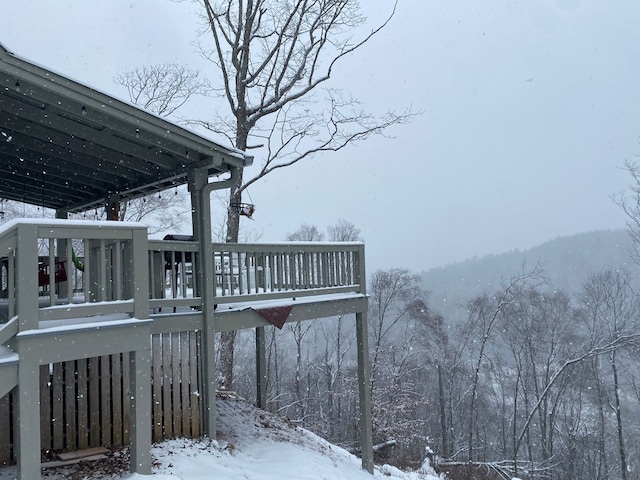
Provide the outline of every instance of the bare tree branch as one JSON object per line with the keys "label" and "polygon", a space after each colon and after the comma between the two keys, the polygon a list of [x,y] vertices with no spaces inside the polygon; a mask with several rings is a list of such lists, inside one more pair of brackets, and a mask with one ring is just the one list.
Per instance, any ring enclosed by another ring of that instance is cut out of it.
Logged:
{"label": "bare tree branch", "polygon": [[627,228],[633,244],[631,255],[635,262],[640,264],[640,164],[636,161],[630,160],[626,160],[624,166],[625,170],[629,173],[633,181],[630,187],[630,195],[622,192],[612,197],[613,202],[622,208],[627,217]]}
{"label": "bare tree branch", "polygon": [[169,116],[186,103],[193,95],[206,93],[209,89],[206,82],[200,80],[198,71],[191,70],[188,66],[169,63],[159,65],[145,66],[124,72],[115,77],[114,81],[127,89],[131,102],[161,116]]}

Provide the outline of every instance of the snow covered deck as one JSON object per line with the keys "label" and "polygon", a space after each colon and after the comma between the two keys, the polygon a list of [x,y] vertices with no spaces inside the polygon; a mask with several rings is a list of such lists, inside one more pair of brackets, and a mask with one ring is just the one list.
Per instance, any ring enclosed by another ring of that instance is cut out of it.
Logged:
{"label": "snow covered deck", "polygon": [[[202,310],[206,298],[214,298],[215,305],[233,305],[308,297],[323,297],[327,302],[344,298],[341,294],[363,293],[361,278],[364,262],[364,251],[362,243],[351,243],[211,244],[209,250],[201,253],[197,242],[147,240],[145,228],[141,225],[118,222],[91,222],[60,220],[50,220],[45,222],[29,221],[10,222],[0,229],[0,322],[5,322],[18,313],[20,303],[37,316],[20,321],[22,327],[37,328],[35,321],[85,317],[118,313],[147,317],[149,312],[185,307]],[[204,255],[212,259],[213,271],[203,271]],[[207,275],[212,288],[203,294]],[[143,286],[149,297],[141,295]]]}
{"label": "snow covered deck", "polygon": [[[123,354],[129,359],[125,367],[130,389],[130,422],[132,470],[144,473],[150,470],[152,383],[150,369],[153,353],[153,336],[198,332],[197,375],[204,435],[215,435],[215,356],[213,335],[219,332],[275,325],[280,328],[287,322],[355,313],[359,337],[359,358],[363,378],[368,378],[366,327],[367,296],[364,286],[364,246],[360,243],[209,244],[186,241],[149,241],[145,227],[130,222],[11,221],[0,229],[0,355],[0,398],[16,387],[19,391],[17,449],[19,462],[39,462],[41,418],[40,397],[42,365]],[[367,402],[368,389],[362,384],[362,402]],[[364,451],[371,439],[364,437]],[[259,403],[262,389],[258,386]]]}
{"label": "snow covered deck", "polygon": [[[165,241],[148,241],[144,228],[136,224],[61,221],[8,223],[0,232],[0,325],[16,317],[19,332],[46,333],[54,325],[59,328],[85,324],[86,329],[97,323],[120,319],[152,319],[152,331],[173,331],[184,328],[201,329],[208,301],[215,312],[214,331],[219,332],[267,325],[271,316],[260,313],[287,306],[291,309],[283,321],[297,321],[366,311],[366,298],[361,283],[364,253],[362,243],[213,244],[206,254],[213,259],[214,272],[199,271],[203,261],[197,242]],[[47,266],[64,263],[64,277],[60,277],[59,270]],[[207,278],[212,286],[208,296],[203,285]],[[44,282],[42,271],[47,271]]]}

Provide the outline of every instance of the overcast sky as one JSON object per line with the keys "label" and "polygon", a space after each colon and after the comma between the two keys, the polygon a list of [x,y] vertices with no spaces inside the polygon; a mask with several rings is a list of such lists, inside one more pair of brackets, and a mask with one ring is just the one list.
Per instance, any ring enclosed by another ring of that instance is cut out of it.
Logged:
{"label": "overcast sky", "polygon": [[[305,221],[323,229],[343,218],[359,226],[367,245],[368,269],[403,267],[418,271],[475,256],[527,248],[558,236],[599,229],[624,228],[625,218],[609,197],[629,186],[630,179],[621,166],[640,152],[640,3],[636,0],[526,0],[399,0],[398,12],[389,27],[335,70],[332,86],[348,89],[373,111],[400,110],[410,105],[424,113],[410,124],[391,130],[392,138],[374,138],[354,148],[316,158],[274,174],[249,189],[250,201],[258,206],[254,219],[245,225],[263,233],[261,241],[279,241]],[[56,0],[0,0],[6,6],[0,19],[0,40],[11,52],[125,100],[124,93],[112,80],[117,73],[140,66],[168,62],[186,63],[195,68],[208,69],[191,47],[198,28],[191,2],[176,3],[165,0]],[[390,0],[362,0],[362,8],[373,26],[391,8]]]}

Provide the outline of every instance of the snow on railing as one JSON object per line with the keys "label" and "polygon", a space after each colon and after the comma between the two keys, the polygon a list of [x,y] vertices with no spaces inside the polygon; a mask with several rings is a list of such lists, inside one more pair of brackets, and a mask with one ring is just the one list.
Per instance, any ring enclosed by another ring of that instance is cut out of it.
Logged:
{"label": "snow on railing", "polygon": [[224,303],[296,296],[308,296],[360,291],[360,266],[363,261],[364,246],[360,243],[290,243],[268,244],[224,244],[213,244],[216,272],[216,302]]}
{"label": "snow on railing", "polygon": [[[90,222],[59,220],[21,220],[4,225],[0,232],[0,325],[17,315],[19,330],[40,328],[38,322],[117,313],[136,317],[146,318],[149,308],[177,307],[198,308],[202,305],[199,271],[200,255],[198,242],[189,241],[147,241],[145,227],[123,222]],[[215,304],[248,302],[272,299],[344,293],[364,292],[361,267],[364,262],[364,246],[360,243],[306,243],[291,242],[270,244],[212,244],[208,254],[213,255]]]}
{"label": "snow on railing", "polygon": [[146,248],[146,228],[138,224],[119,222],[95,222],[60,220],[20,220],[7,223],[0,231],[0,323],[15,317],[19,318],[19,330],[39,329],[39,321],[64,319],[114,313],[147,316],[148,307],[146,295],[137,295],[135,285],[142,281],[146,284],[145,264],[136,259],[141,255],[144,259]]}
{"label": "snow on railing", "polygon": [[[322,295],[347,292],[361,292],[361,266],[364,260],[364,246],[360,243],[302,243],[290,242],[271,244],[241,244],[219,243],[212,244],[210,252],[213,257],[214,272],[213,276],[216,304],[253,301],[300,296]],[[150,306],[155,308],[170,307],[198,307],[201,303],[198,269],[199,255],[197,241],[149,241],[150,273]]]}

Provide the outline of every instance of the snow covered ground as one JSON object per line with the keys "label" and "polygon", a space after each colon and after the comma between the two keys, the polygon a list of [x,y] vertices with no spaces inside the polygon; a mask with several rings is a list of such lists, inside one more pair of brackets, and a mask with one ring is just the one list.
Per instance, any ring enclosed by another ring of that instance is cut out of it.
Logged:
{"label": "snow covered ground", "polygon": [[[108,458],[69,466],[43,469],[43,478],[54,480],[72,479],[77,480],[91,479],[102,480],[187,480],[221,479],[230,480],[370,480],[372,476],[360,468],[360,460],[343,449],[329,443],[308,431],[292,425],[287,420],[256,408],[244,400],[232,398],[219,398],[217,402],[218,412],[218,441],[179,439],[166,441],[154,446],[152,452],[154,462],[153,477],[127,473],[126,452],[117,452]],[[377,467],[373,478],[392,480],[440,480],[430,467],[425,466],[418,472],[406,473],[388,465]],[[0,480],[15,479],[15,467],[0,468]]]}

